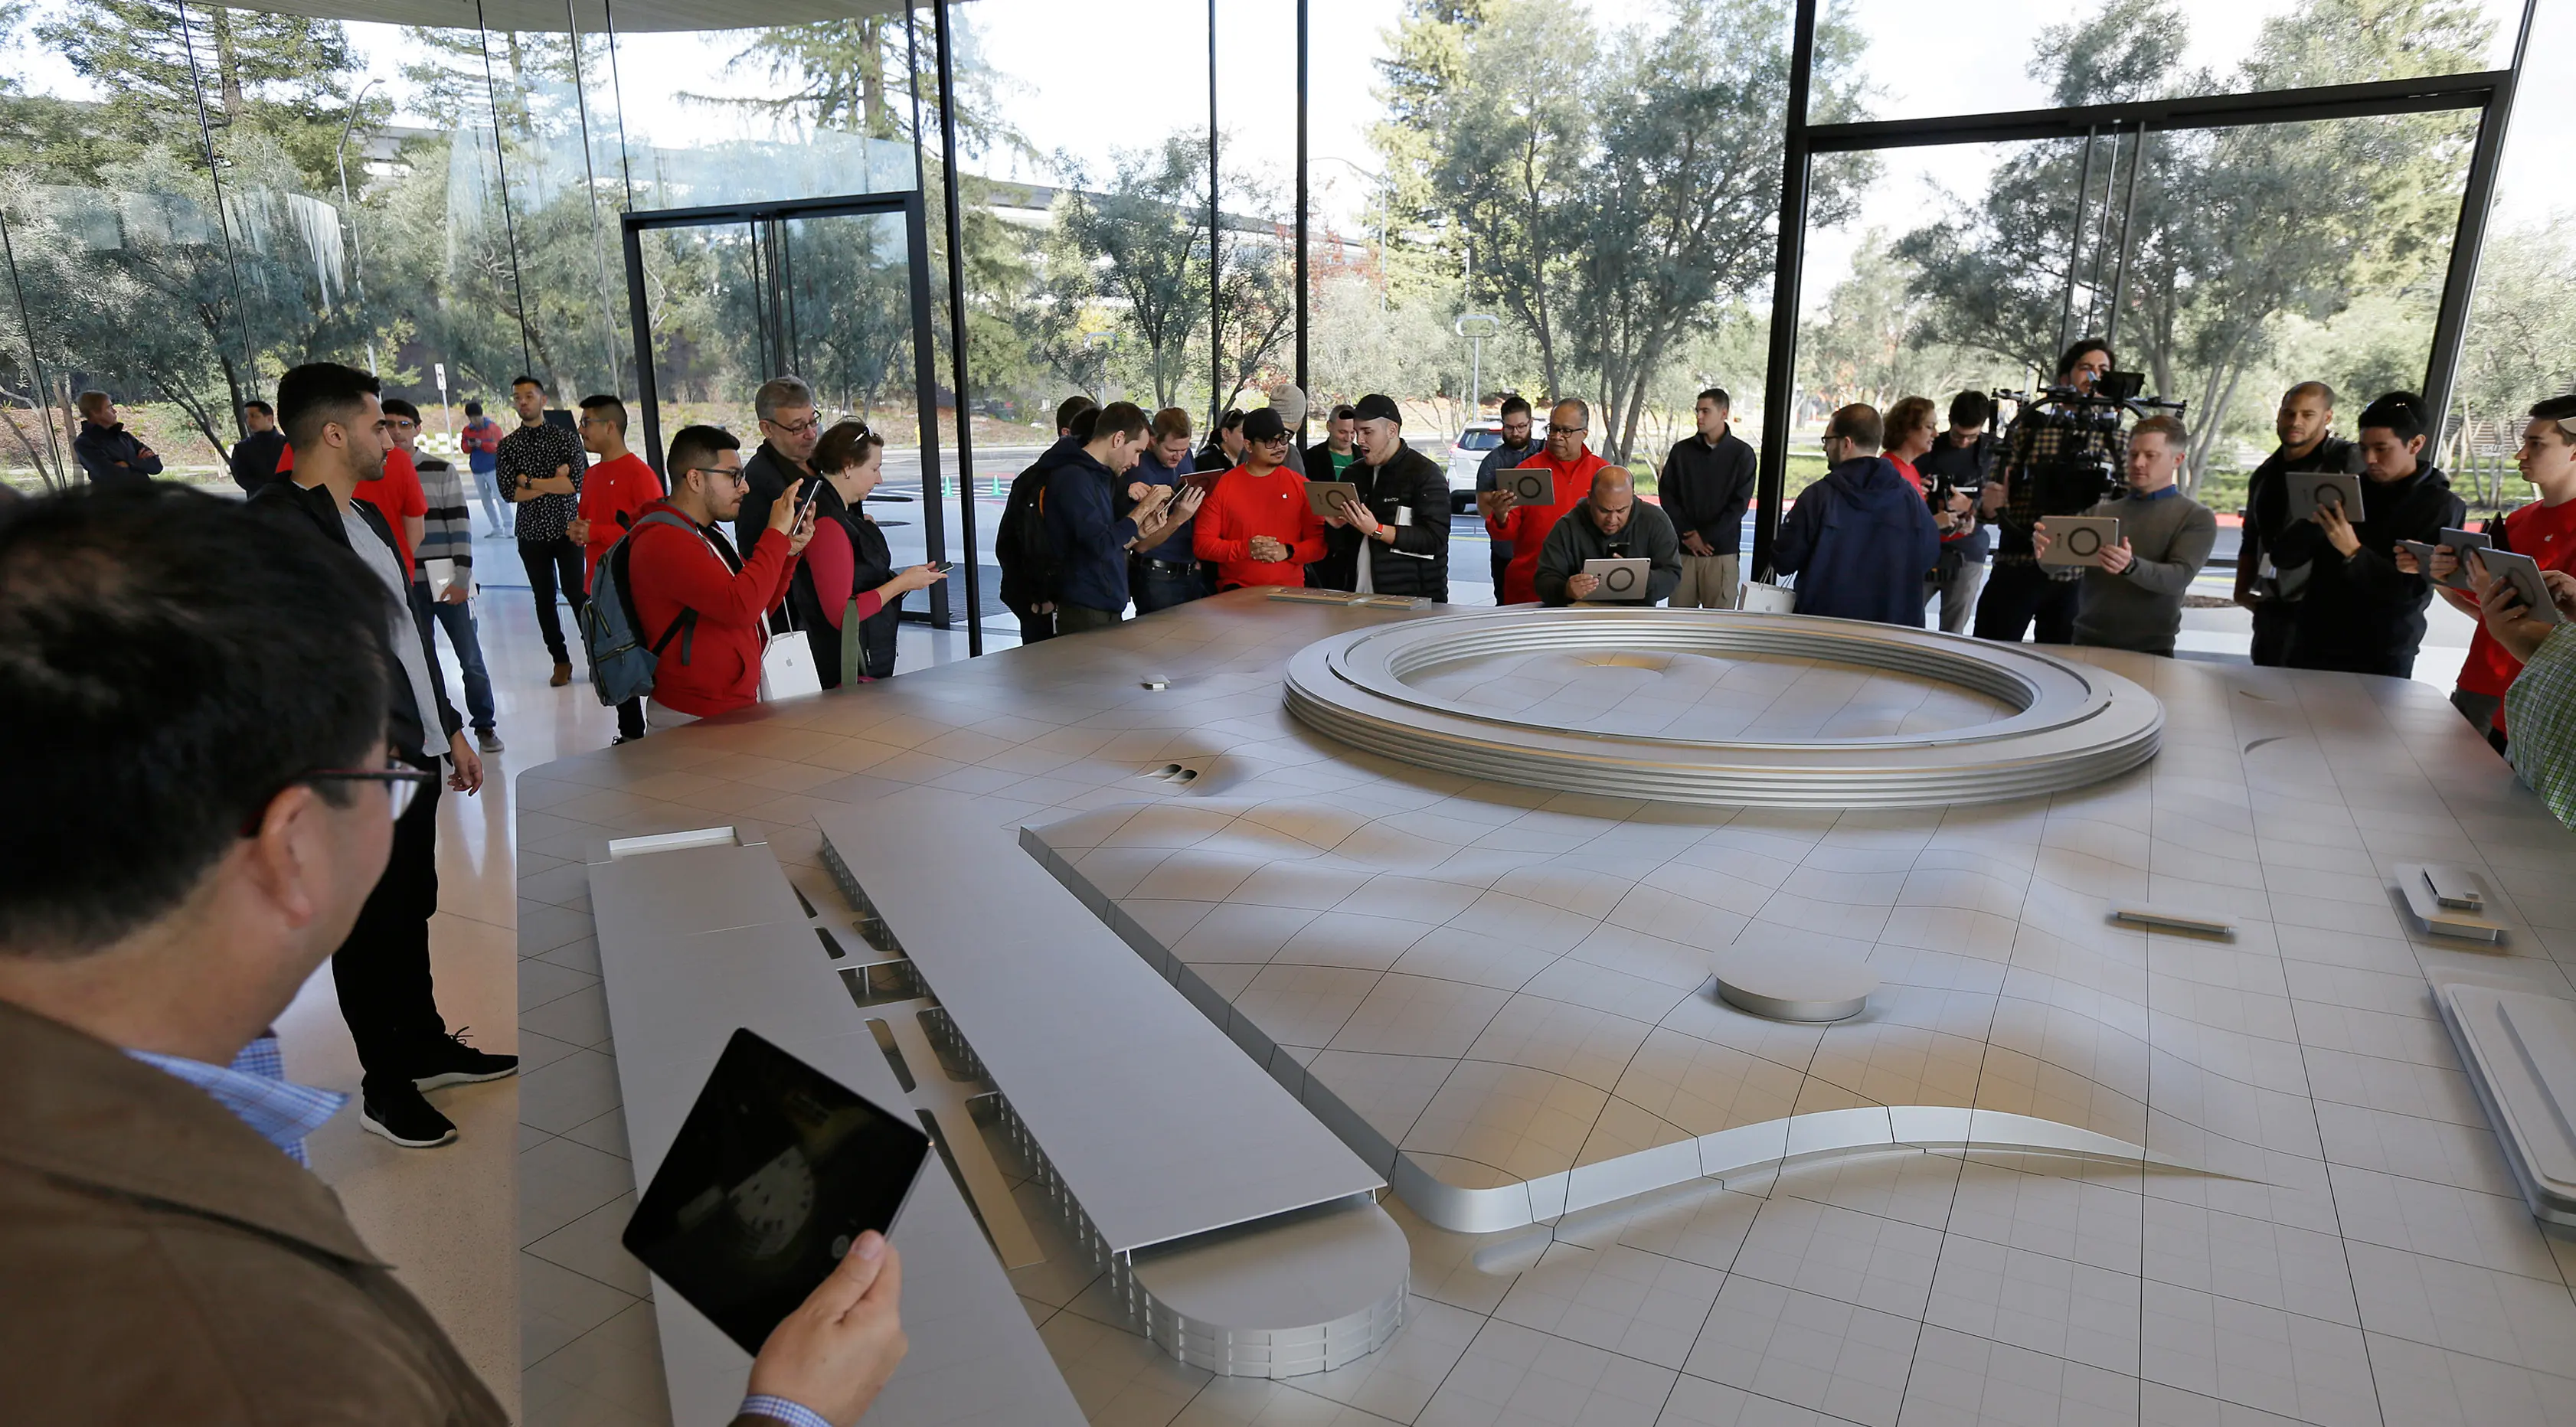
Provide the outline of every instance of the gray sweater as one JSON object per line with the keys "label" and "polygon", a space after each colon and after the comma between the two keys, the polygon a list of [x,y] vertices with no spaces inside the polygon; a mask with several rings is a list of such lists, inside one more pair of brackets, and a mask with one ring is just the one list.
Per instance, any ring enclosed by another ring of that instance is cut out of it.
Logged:
{"label": "gray sweater", "polygon": [[2119,519],[2121,538],[2131,547],[2134,562],[2117,576],[2092,567],[2083,571],[2074,631],[2075,644],[2170,656],[2180,627],[2182,603],[2188,587],[2209,556],[2217,533],[2213,512],[2178,492],[2150,498],[2124,498],[2099,502],[2082,514]]}

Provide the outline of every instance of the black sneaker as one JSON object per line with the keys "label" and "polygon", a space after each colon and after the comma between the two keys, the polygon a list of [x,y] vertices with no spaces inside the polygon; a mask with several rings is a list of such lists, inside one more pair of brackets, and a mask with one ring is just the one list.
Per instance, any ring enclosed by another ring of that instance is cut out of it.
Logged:
{"label": "black sneaker", "polygon": [[487,1082],[517,1074],[519,1057],[482,1052],[463,1043],[469,1026],[443,1037],[426,1058],[413,1083],[417,1090],[426,1091],[462,1084]]}
{"label": "black sneaker", "polygon": [[458,1134],[452,1122],[428,1103],[418,1091],[406,1091],[398,1087],[380,1096],[371,1094],[364,1098],[360,1120],[361,1128],[405,1148],[427,1148],[455,1142]]}

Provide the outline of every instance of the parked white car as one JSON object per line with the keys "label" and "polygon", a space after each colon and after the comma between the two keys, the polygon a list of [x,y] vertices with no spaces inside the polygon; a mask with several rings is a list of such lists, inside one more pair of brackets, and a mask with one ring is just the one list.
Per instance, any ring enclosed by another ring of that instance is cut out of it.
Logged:
{"label": "parked white car", "polygon": [[1487,454],[1502,443],[1500,420],[1480,417],[1469,422],[1453,443],[1446,472],[1453,513],[1463,513],[1473,508],[1478,470]]}

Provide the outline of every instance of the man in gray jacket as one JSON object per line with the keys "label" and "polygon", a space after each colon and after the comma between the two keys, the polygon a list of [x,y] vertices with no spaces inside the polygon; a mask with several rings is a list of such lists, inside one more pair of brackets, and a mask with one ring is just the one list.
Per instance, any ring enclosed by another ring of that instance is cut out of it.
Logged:
{"label": "man in gray jacket", "polygon": [[[2130,433],[2127,454],[2127,490],[2119,498],[2099,502],[2082,514],[2119,519],[2121,543],[2102,552],[2101,565],[2083,571],[2073,629],[2074,644],[2171,656],[2180,626],[2182,604],[2189,586],[2210,555],[2216,532],[2214,514],[2179,491],[2176,481],[2187,450],[2188,432],[2178,419],[2159,415],[2140,422]],[[2044,555],[2053,540],[2043,529],[2034,534],[2034,551]]]}
{"label": "man in gray jacket", "polygon": [[[1562,516],[1545,537],[1533,581],[1542,604],[1557,608],[1576,601],[1654,605],[1669,597],[1683,576],[1679,540],[1671,519],[1657,506],[1636,502],[1629,471],[1612,465],[1595,473],[1589,496]],[[1602,590],[1600,578],[1582,572],[1588,560],[1640,558],[1650,560],[1648,585],[1642,596],[1615,597]]]}

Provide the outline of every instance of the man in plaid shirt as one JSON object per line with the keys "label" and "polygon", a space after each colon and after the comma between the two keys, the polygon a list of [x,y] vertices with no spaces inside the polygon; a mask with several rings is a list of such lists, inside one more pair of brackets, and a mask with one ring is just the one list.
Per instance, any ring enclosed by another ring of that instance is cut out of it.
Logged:
{"label": "man in plaid shirt", "polygon": [[582,476],[589,461],[576,430],[546,422],[547,387],[536,378],[523,375],[513,380],[512,399],[523,424],[501,440],[497,454],[497,477],[505,497],[517,507],[516,533],[523,566],[529,578],[543,640],[555,663],[549,685],[562,688],[573,677],[566,640],[555,609],[558,586],[578,623],[586,603],[587,585],[583,547],[569,538],[567,525],[575,515]]}
{"label": "man in plaid shirt", "polygon": [[[2126,440],[2115,424],[2099,427],[2042,419],[2027,411],[2011,429],[1998,478],[1986,483],[1980,505],[1988,521],[2002,530],[1992,569],[1978,605],[1974,633],[1980,638],[2019,643],[2035,621],[2040,644],[2072,643],[2080,569],[2053,570],[2038,564],[2031,537],[2038,519],[2053,514],[2075,514],[2092,505],[2100,491],[2070,503],[2045,499],[2043,472],[2077,458],[2091,458],[2111,473],[2125,469]],[[2085,394],[2116,364],[2110,346],[2100,339],[2084,339],[2059,359],[2056,384]]]}

